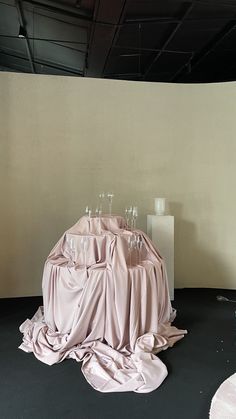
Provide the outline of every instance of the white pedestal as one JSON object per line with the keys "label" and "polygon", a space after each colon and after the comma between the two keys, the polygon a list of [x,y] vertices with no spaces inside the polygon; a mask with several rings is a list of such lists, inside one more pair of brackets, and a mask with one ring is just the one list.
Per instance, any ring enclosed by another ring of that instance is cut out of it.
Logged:
{"label": "white pedestal", "polygon": [[165,262],[166,266],[167,274],[168,278],[169,290],[171,300],[174,300],[174,216],[164,215],[147,215],[147,233],[150,238],[159,251]]}

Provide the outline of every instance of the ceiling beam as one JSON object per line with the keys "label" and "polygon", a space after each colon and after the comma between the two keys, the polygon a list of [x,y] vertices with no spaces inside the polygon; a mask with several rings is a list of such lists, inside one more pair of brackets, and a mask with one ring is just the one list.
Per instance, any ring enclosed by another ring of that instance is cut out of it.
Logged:
{"label": "ceiling beam", "polygon": [[228,22],[228,23],[221,31],[217,33],[209,43],[197,54],[193,57],[190,58],[173,76],[170,81],[171,82],[177,82],[183,73],[190,70],[192,72],[193,69],[206,57],[217,47],[217,45],[221,43],[236,27],[236,20],[232,20],[234,21]]}
{"label": "ceiling beam", "polygon": [[138,72],[135,72],[131,73],[113,73],[107,74],[103,77],[106,78],[112,78],[110,77],[115,78],[113,77],[117,78],[120,77],[118,78],[129,77],[127,76],[132,77],[140,77],[140,73]]}
{"label": "ceiling beam", "polygon": [[96,2],[97,6],[93,18],[93,24],[91,29],[91,33],[88,50],[86,76],[93,77],[103,77],[108,57],[120,30],[120,25],[124,18],[127,0],[117,0],[111,5],[110,0],[101,0]]}
{"label": "ceiling beam", "polygon": [[33,56],[28,38],[27,37],[27,33],[24,16],[23,13],[21,2],[21,0],[15,0],[15,4],[17,9],[20,26],[23,28],[25,35],[23,39],[25,40],[26,49],[32,72],[35,73],[37,73],[36,72],[33,60]]}
{"label": "ceiling beam", "polygon": [[[134,26],[140,24],[174,24],[180,23],[183,20],[180,18],[175,18],[171,17],[167,18],[155,17],[152,17],[148,18],[142,18],[126,19],[124,23],[124,25],[130,26]],[[226,21],[232,19],[232,15],[231,13],[231,15],[219,17],[220,16],[212,17],[193,17],[186,19],[186,22],[192,23],[217,21],[215,22],[222,21]]]}
{"label": "ceiling beam", "polygon": [[[81,70],[76,70],[66,66],[60,65],[62,64],[58,65],[57,63],[52,63],[48,61],[44,60],[37,60],[37,58],[34,62],[35,64],[51,68],[53,68],[57,70],[63,71],[79,76],[83,76],[83,71]],[[28,62],[28,59],[24,57],[15,54],[11,54],[0,49],[0,57],[3,55],[11,58],[15,58],[19,60],[26,61]],[[13,66],[12,69],[14,70]]]}
{"label": "ceiling beam", "polygon": [[91,20],[91,13],[87,12],[87,11],[80,8],[73,7],[66,4],[66,0],[64,3],[59,3],[54,1],[48,0],[23,0],[24,3],[27,3],[35,7],[41,8],[55,13],[61,13],[64,15],[70,16],[72,17],[81,18],[85,20]]}
{"label": "ceiling beam", "polygon": [[[83,45],[87,45],[87,42],[83,42],[68,40],[46,38],[34,37],[27,36],[27,40],[42,41],[48,42],[61,43],[76,44]],[[8,38],[19,39],[19,36],[13,35],[8,35],[0,34],[0,38]]]}
{"label": "ceiling beam", "polygon": [[235,8],[236,7],[235,4],[226,2],[221,0],[218,0],[216,5],[215,0],[198,0],[198,3],[208,6],[210,5],[215,7],[217,5],[218,6],[222,6],[229,7],[231,10]]}
{"label": "ceiling beam", "polygon": [[162,54],[164,51],[165,53],[166,48],[177,32],[187,18],[194,6],[194,1],[192,1],[192,2],[188,4],[183,15],[180,20],[177,24],[175,28],[173,29],[168,37],[164,43],[160,51],[156,54],[151,62],[146,69],[146,70],[143,76],[143,79],[145,79],[150,71],[152,67],[158,60]]}
{"label": "ceiling beam", "polygon": [[[130,46],[115,45],[113,48],[115,49],[130,50],[140,52],[140,54],[143,52],[158,52],[163,50],[159,48],[151,48],[141,47],[141,48]],[[164,52],[168,53],[181,54],[192,54],[192,51],[173,50],[166,49],[165,50]]]}

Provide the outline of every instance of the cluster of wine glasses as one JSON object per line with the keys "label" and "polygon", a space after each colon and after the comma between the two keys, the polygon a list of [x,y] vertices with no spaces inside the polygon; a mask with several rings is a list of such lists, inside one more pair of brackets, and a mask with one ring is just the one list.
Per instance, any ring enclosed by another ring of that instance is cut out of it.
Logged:
{"label": "cluster of wine glasses", "polygon": [[132,264],[132,255],[134,252],[135,265],[138,264],[140,264],[141,260],[141,257],[142,253],[141,253],[143,246],[143,240],[141,235],[139,234],[133,233],[135,234],[131,234],[128,238],[128,243],[129,261],[129,266],[133,265]]}
{"label": "cluster of wine glasses", "polygon": [[114,196],[114,194],[113,192],[109,192],[105,193],[106,192],[100,192],[98,196],[99,200],[98,204],[95,209],[94,214],[93,212],[92,208],[88,206],[86,206],[85,210],[85,214],[90,218],[94,215],[97,217],[99,217],[103,214],[104,201],[106,197],[108,201],[109,215],[113,214],[112,213],[112,204]]}
{"label": "cluster of wine glasses", "polygon": [[127,226],[132,230],[136,228],[137,219],[138,215],[138,207],[136,206],[130,206],[125,209],[125,217]]}
{"label": "cluster of wine glasses", "polygon": [[95,208],[95,213],[93,213],[93,211],[91,207],[87,206],[86,205],[85,211],[85,215],[89,217],[90,218],[95,214],[96,217],[100,217],[102,213],[101,209],[98,207]]}
{"label": "cluster of wine glasses", "polygon": [[[68,265],[69,267],[73,267],[75,265],[76,261],[76,249],[75,242],[73,238],[70,238],[68,241],[69,253],[69,261]],[[82,236],[80,241],[82,249],[83,255],[84,266],[86,267],[87,265],[87,253],[89,245],[89,237],[85,236]]]}

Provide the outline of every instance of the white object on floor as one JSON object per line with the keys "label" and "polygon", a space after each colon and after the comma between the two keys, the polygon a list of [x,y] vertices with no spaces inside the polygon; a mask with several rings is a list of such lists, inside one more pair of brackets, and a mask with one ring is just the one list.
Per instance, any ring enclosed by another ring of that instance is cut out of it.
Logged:
{"label": "white object on floor", "polygon": [[210,419],[236,419],[236,373],[235,373],[223,382],[218,389],[215,394],[213,398],[211,403],[210,414]]}
{"label": "white object on floor", "polygon": [[170,298],[174,301],[174,216],[166,215],[147,215],[147,233],[165,261],[168,279]]}

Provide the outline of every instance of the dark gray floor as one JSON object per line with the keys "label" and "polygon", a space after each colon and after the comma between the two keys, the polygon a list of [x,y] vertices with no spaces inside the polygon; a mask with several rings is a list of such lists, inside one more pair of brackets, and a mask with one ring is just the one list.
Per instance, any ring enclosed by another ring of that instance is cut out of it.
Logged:
{"label": "dark gray floor", "polygon": [[179,311],[174,325],[182,328],[188,328],[189,334],[173,348],[161,353],[160,357],[168,367],[169,375],[160,388],[150,394],[121,393],[105,394],[97,392],[91,388],[82,375],[79,364],[72,360],[67,360],[61,363],[50,367],[40,362],[31,354],[27,354],[17,348],[21,341],[21,335],[17,328],[27,318],[31,317],[42,302],[40,297],[28,298],[6,299],[0,300],[0,419],[155,419],[207,419],[211,399],[221,382],[236,371],[236,303],[218,302],[215,296],[220,295],[236,300],[236,291],[201,289],[177,289],[174,306]]}

